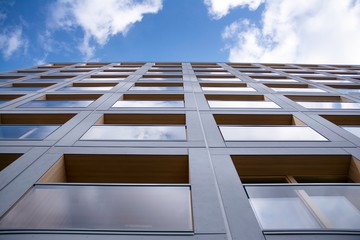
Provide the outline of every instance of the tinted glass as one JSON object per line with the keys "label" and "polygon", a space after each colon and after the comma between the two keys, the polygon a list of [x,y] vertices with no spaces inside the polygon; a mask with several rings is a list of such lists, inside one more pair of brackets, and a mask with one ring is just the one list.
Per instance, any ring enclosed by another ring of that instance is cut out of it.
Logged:
{"label": "tinted glass", "polygon": [[1,126],[0,124],[0,139],[3,140],[40,140],[45,138],[59,127],[59,125],[6,125],[2,124]]}
{"label": "tinted glass", "polygon": [[0,87],[0,91],[36,91],[42,89],[42,87]]}
{"label": "tinted glass", "polygon": [[183,87],[170,86],[166,87],[155,87],[139,86],[134,86],[133,88],[132,86],[130,90],[141,90],[141,91],[145,90],[166,91],[179,91],[183,90]]}
{"label": "tinted glass", "polygon": [[81,140],[186,140],[186,133],[185,126],[147,126],[113,125],[102,125],[100,126],[93,126],[82,136]]}
{"label": "tinted glass", "polygon": [[120,81],[126,79],[124,78],[87,78],[80,80],[81,81]]}
{"label": "tinted glass", "polygon": [[128,101],[124,100],[122,101],[118,101],[112,106],[115,107],[184,107],[184,101],[134,101]]}
{"label": "tinted glass", "polygon": [[307,108],[314,109],[320,109],[322,108],[327,109],[359,109],[360,107],[360,103],[341,102],[296,102],[299,104]]}
{"label": "tinted glass", "polygon": [[213,100],[209,100],[208,102],[211,108],[280,108],[278,105],[273,102],[267,101],[229,101]]}
{"label": "tinted glass", "polygon": [[359,186],[320,186],[297,186],[291,185],[273,186],[246,186],[246,190],[250,199],[251,204],[259,222],[264,230],[273,230],[277,229],[281,230],[308,229],[331,229],[360,230],[360,207],[358,204],[360,201],[360,190]]}
{"label": "tinted glass", "polygon": [[233,81],[237,82],[242,81],[238,78],[197,78],[201,81]]}
{"label": "tinted glass", "polygon": [[255,81],[268,82],[299,82],[293,79],[263,79],[257,78],[259,79],[253,78]]}
{"label": "tinted glass", "polygon": [[92,103],[94,101],[90,100],[36,100],[27,103],[20,106],[22,108],[37,108],[56,107],[86,107]]}
{"label": "tinted glass", "polygon": [[15,229],[36,229],[53,230],[57,229],[106,230],[145,231],[192,231],[192,214],[189,187],[155,186],[86,186],[64,185],[36,185],[10,210],[0,222],[0,228]]}
{"label": "tinted glass", "polygon": [[219,126],[221,132],[226,142],[227,141],[327,141],[327,139],[323,137],[318,133],[309,127],[303,126]]}
{"label": "tinted glass", "polygon": [[320,89],[314,88],[270,88],[277,92],[325,92],[325,91]]}
{"label": "tinted glass", "polygon": [[342,126],[342,128],[348,131],[358,137],[360,137],[360,126]]}
{"label": "tinted glass", "polygon": [[70,78],[31,78],[33,79],[29,79],[22,81],[25,82],[62,82],[67,80]]}
{"label": "tinted glass", "polygon": [[111,89],[114,87],[64,87],[57,91],[106,91]]}
{"label": "tinted glass", "polygon": [[341,92],[348,93],[360,93],[360,89],[337,89],[340,90]]}
{"label": "tinted glass", "polygon": [[329,84],[334,83],[352,83],[351,81],[347,80],[310,80],[308,81],[319,83],[331,83]]}
{"label": "tinted glass", "polygon": [[244,92],[255,92],[256,90],[252,88],[248,87],[202,87],[202,90],[205,91],[229,91],[233,92],[233,91],[237,92],[235,91]]}
{"label": "tinted glass", "polygon": [[140,78],[142,79],[138,79],[141,81],[183,81],[183,78]]}

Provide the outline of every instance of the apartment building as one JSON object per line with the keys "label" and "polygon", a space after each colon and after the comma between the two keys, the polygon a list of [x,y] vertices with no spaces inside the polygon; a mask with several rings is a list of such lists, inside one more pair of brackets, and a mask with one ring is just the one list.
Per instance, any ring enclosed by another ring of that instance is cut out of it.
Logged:
{"label": "apartment building", "polygon": [[319,64],[283,64],[190,62],[134,62],[54,63],[0,73],[0,239],[116,239],[237,240],[360,239],[360,66]]}

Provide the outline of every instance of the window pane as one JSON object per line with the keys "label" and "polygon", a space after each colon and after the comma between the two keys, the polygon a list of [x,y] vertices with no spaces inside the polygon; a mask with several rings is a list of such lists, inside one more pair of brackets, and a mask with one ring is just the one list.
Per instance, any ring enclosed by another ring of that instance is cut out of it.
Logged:
{"label": "window pane", "polygon": [[359,186],[340,185],[315,185],[311,186],[287,185],[274,186],[273,184],[268,186],[245,186],[246,190],[250,199],[251,204],[259,222],[265,230],[308,229],[327,229],[350,230],[360,230],[360,212],[358,203],[360,202],[360,190]]}
{"label": "window pane", "polygon": [[177,87],[173,86],[165,87],[151,87],[139,86],[135,86],[130,89],[131,90],[153,90],[168,91],[166,90],[172,91],[176,91],[183,90],[183,87]]}
{"label": "window pane", "polygon": [[1,126],[0,124],[0,139],[9,140],[13,139],[14,140],[24,139],[27,140],[39,140],[43,139],[49,135],[59,127],[59,125],[6,125],[2,124]]}
{"label": "window pane", "polygon": [[360,126],[342,126],[342,128],[348,131],[358,137],[360,137]]}
{"label": "window pane", "polygon": [[64,87],[57,91],[87,91],[91,90],[96,91],[106,91],[111,89],[114,87]]}
{"label": "window pane", "polygon": [[277,92],[325,92],[325,91],[320,89],[314,88],[270,88]]}
{"label": "window pane", "polygon": [[82,136],[81,140],[186,140],[186,133],[185,126],[132,126],[128,125],[116,126],[112,125],[110,126],[103,125],[99,126],[93,126]]}
{"label": "window pane", "polygon": [[237,82],[242,81],[238,78],[199,78],[199,77],[197,78],[201,81],[233,81]]}
{"label": "window pane", "polygon": [[202,87],[202,90],[205,91],[232,91],[230,92],[234,91],[249,92],[255,92],[256,90],[252,88],[248,87]]}
{"label": "window pane", "polygon": [[56,107],[86,107],[92,103],[94,101],[90,100],[36,100],[29,102],[20,106],[22,108],[37,108]]}
{"label": "window pane", "polygon": [[37,185],[8,212],[0,222],[0,228],[19,229],[42,229],[46,230],[65,229],[73,229],[92,230],[96,229],[113,230],[140,231],[192,231],[192,218],[190,196],[190,187],[153,186],[100,186],[48,185]]}
{"label": "window pane", "polygon": [[328,109],[359,109],[360,107],[360,103],[341,102],[296,102],[299,104],[303,106],[303,107],[315,109],[321,108]]}
{"label": "window pane", "polygon": [[0,87],[0,91],[7,91],[5,92],[10,91],[37,91],[43,88],[44,87]]}
{"label": "window pane", "polygon": [[229,101],[213,100],[209,100],[208,102],[211,108],[280,108],[278,105],[273,102],[267,101]]}
{"label": "window pane", "polygon": [[227,141],[326,141],[328,140],[309,127],[303,126],[249,126],[219,126],[221,132],[226,142]]}
{"label": "window pane", "polygon": [[124,100],[122,101],[118,101],[112,106],[115,107],[184,107],[184,102],[182,101],[169,101],[171,100],[165,101],[135,101],[137,100],[129,101]]}

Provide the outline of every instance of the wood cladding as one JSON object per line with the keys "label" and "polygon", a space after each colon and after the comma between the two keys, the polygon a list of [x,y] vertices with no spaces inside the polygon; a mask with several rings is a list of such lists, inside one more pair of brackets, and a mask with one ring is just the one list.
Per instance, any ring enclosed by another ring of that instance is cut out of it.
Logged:
{"label": "wood cladding", "polygon": [[185,116],[185,114],[104,114],[103,119],[103,124],[178,124],[185,125],[186,121]]}
{"label": "wood cladding", "polygon": [[76,115],[74,114],[1,114],[0,117],[0,123],[3,124],[63,124],[65,123],[73,117]]}
{"label": "wood cladding", "polygon": [[349,155],[269,155],[265,156],[261,155],[237,155],[232,157],[233,162],[239,176],[250,176],[254,177],[259,176],[286,176],[288,175],[302,177],[308,181],[310,181],[311,177],[315,177],[324,181],[338,181],[349,178],[355,182],[360,182],[360,165],[359,160],[353,158]]}
{"label": "wood cladding", "polygon": [[147,183],[178,184],[189,183],[189,172],[188,157],[184,155],[87,155],[67,154],[56,162],[39,180],[41,182],[64,182],[87,183]]}
{"label": "wood cladding", "polygon": [[295,117],[289,114],[274,114],[270,115],[260,114],[215,114],[213,115],[217,123],[217,124],[222,125],[222,124],[227,125],[233,125],[231,124],[238,125],[289,125],[293,125]]}
{"label": "wood cladding", "polygon": [[0,153],[0,171],[7,167],[9,165],[21,156],[23,155],[21,154],[9,154],[11,153],[6,154],[2,153],[1,155]]}
{"label": "wood cladding", "polygon": [[330,121],[334,123],[334,124],[341,125],[360,125],[360,115],[322,115],[320,116]]}

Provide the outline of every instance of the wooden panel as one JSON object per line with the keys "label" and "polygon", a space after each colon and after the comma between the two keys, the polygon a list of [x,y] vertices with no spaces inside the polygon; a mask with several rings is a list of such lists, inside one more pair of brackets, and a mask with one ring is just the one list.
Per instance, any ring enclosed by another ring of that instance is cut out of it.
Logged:
{"label": "wooden panel", "polygon": [[78,83],[73,83],[73,86],[76,87],[94,87],[109,86],[114,86],[118,84],[116,83],[103,82],[95,83],[86,83],[76,82]]}
{"label": "wooden panel", "polygon": [[183,86],[183,84],[181,83],[171,83],[167,82],[161,83],[145,82],[141,82],[143,83],[135,83],[135,86],[152,86],[156,87],[160,86],[158,87],[165,86]]}
{"label": "wooden panel", "polygon": [[342,89],[360,89],[360,85],[327,85],[330,87]]}
{"label": "wooden panel", "polygon": [[340,175],[347,176],[348,172],[351,156],[347,155],[337,155],[333,156],[329,155],[275,155],[267,156],[257,155],[259,156],[252,155],[247,156],[232,156],[233,162],[239,175],[250,176],[275,176],[284,175],[307,176],[334,175]]}
{"label": "wooden panel", "polygon": [[278,88],[307,88],[310,86],[306,84],[263,84],[267,86],[267,87]]}
{"label": "wooden panel", "polygon": [[9,165],[17,159],[23,155],[21,154],[0,154],[0,171],[7,167]]}
{"label": "wooden panel", "polygon": [[93,100],[97,99],[103,95],[100,94],[47,94],[45,98],[47,100]]}
{"label": "wooden panel", "polygon": [[57,83],[46,83],[42,82],[34,83],[18,82],[20,83],[13,83],[12,86],[15,87],[47,87],[55,84]]}
{"label": "wooden panel", "polygon": [[104,114],[104,124],[180,124],[184,125],[186,121],[185,119],[185,115],[183,114]]}
{"label": "wooden panel", "polygon": [[4,124],[62,124],[66,122],[76,115],[74,114],[1,114],[1,123]]}
{"label": "wooden panel", "polygon": [[200,86],[203,87],[247,87],[247,84],[245,83],[200,83]]}
{"label": "wooden panel", "polygon": [[[39,181],[44,182],[74,182],[97,183],[189,183],[189,169],[187,156],[179,155],[130,155],[74,155],[70,154],[61,159],[55,164],[47,172]],[[63,170],[66,169],[66,178]]]}
{"label": "wooden panel", "polygon": [[123,100],[184,100],[184,95],[182,94],[124,94],[123,96]]}
{"label": "wooden panel", "polygon": [[360,125],[360,115],[321,115],[321,117],[322,117],[334,123],[334,124],[341,125]]}
{"label": "wooden panel", "polygon": [[50,182],[67,182],[66,171],[64,157],[61,157],[43,176],[37,181],[41,183]]}
{"label": "wooden panel", "polygon": [[219,124],[229,124],[227,125],[232,124],[240,125],[244,124],[247,125],[292,125],[293,123],[293,116],[288,114],[275,114],[271,115],[257,114],[214,114],[214,117],[218,125]]}
{"label": "wooden panel", "polygon": [[353,157],[352,158],[350,163],[348,175],[349,177],[353,182],[360,183],[360,161],[357,159]]}
{"label": "wooden panel", "polygon": [[23,95],[0,95],[0,100],[12,100],[17,98],[20,97],[25,96]]}
{"label": "wooden panel", "polygon": [[339,96],[317,96],[293,95],[284,95],[288,98],[295,101],[308,101],[321,102],[319,101],[328,102],[342,102],[343,99]]}
{"label": "wooden panel", "polygon": [[249,101],[263,101],[265,100],[263,95],[219,95],[211,95],[207,94],[205,96],[207,100],[232,100]]}

